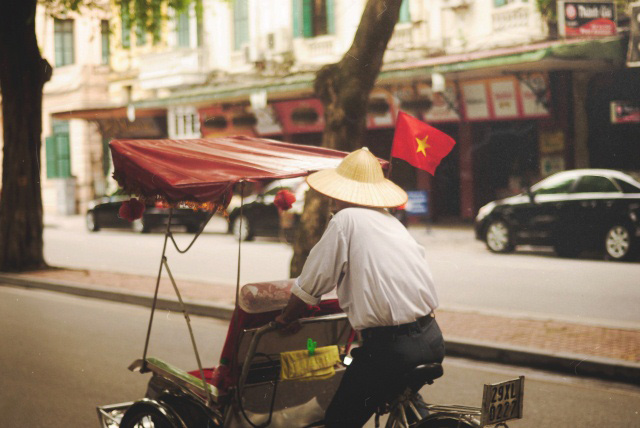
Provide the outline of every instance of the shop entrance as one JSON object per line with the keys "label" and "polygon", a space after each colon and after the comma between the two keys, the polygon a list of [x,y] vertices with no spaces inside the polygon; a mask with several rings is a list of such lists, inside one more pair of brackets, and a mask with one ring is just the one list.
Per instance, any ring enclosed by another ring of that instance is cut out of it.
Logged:
{"label": "shop entrance", "polygon": [[[451,151],[440,163],[432,180],[431,203],[431,213],[433,221],[445,221],[451,219],[458,219],[461,217],[460,208],[460,173],[459,144],[456,144]],[[443,125],[437,124],[436,128],[458,141],[458,130],[457,125]]]}
{"label": "shop entrance", "polygon": [[474,125],[473,133],[474,137],[473,146],[474,182],[476,207],[480,207],[490,201],[514,195],[521,192],[527,185],[531,185],[538,177],[538,129],[536,121],[512,121],[481,124]]}

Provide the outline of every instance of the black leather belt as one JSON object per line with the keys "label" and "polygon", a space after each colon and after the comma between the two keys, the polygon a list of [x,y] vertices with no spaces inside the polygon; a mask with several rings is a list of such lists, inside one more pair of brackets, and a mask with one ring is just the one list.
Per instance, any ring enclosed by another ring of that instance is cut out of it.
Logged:
{"label": "black leather belt", "polygon": [[434,315],[431,313],[420,318],[413,322],[394,326],[385,326],[368,328],[361,331],[361,335],[364,340],[386,338],[397,336],[406,335],[413,332],[414,333],[418,332],[427,327],[434,319]]}

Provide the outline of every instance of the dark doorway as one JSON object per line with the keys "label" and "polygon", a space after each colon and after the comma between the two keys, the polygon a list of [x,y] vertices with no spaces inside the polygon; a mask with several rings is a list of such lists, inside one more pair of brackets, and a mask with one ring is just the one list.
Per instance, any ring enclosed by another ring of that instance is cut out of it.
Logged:
{"label": "dark doorway", "polygon": [[473,133],[474,137],[473,146],[475,198],[477,207],[481,206],[493,200],[502,198],[519,193],[537,173],[538,167],[538,136],[537,123],[533,121],[512,121],[481,124],[475,125]]}

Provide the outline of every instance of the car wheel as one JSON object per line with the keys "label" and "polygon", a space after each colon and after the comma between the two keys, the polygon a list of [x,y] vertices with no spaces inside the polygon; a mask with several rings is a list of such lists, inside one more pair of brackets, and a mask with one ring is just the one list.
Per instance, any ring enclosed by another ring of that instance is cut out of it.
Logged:
{"label": "car wheel", "polygon": [[510,252],[515,248],[512,242],[511,231],[508,225],[503,220],[493,220],[487,228],[485,236],[485,241],[488,249],[493,252],[498,253],[505,253]]}
{"label": "car wheel", "polygon": [[100,229],[96,220],[95,213],[92,211],[87,212],[85,219],[87,229],[92,232],[98,231]]}
{"label": "car wheel", "polygon": [[253,233],[250,221],[246,216],[237,216],[233,221],[232,228],[232,232],[236,238],[248,241],[253,239]]}
{"label": "car wheel", "polygon": [[150,232],[148,227],[142,218],[139,219],[137,219],[132,222],[132,229],[134,232],[141,233],[146,233]]}
{"label": "car wheel", "polygon": [[634,229],[623,223],[618,223],[609,228],[605,235],[604,244],[605,254],[607,259],[620,261],[630,259],[635,254],[636,248],[636,244],[632,230]]}

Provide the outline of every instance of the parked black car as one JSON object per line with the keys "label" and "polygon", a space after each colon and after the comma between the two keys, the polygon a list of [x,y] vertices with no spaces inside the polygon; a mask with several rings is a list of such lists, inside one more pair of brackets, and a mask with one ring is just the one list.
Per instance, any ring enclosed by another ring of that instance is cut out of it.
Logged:
{"label": "parked black car", "polygon": [[[115,195],[113,196],[106,196],[93,201],[89,205],[86,215],[86,223],[87,229],[94,232],[104,228],[120,228],[131,229],[137,232],[146,233],[157,227],[166,226],[169,216],[169,209],[161,206],[147,205],[142,218],[133,222],[128,221],[119,217],[118,213],[122,203],[130,199],[129,195]],[[209,217],[209,213],[205,211],[195,211],[189,208],[173,209],[172,221],[172,225],[180,225],[186,227],[187,232],[194,233],[199,231],[202,224]]]}
{"label": "parked black car", "polygon": [[[244,240],[251,240],[258,236],[282,237],[285,241],[290,242],[297,227],[304,203],[304,197],[308,186],[303,178],[275,180],[264,187],[262,192],[244,198],[244,205],[240,211],[240,200],[239,196],[234,196],[228,209],[229,215],[229,225],[228,232],[234,234],[237,238],[241,233]],[[287,189],[294,193],[296,200],[290,210],[280,214],[274,203],[277,192],[283,189]]]}
{"label": "parked black car", "polygon": [[475,237],[485,242],[489,250],[498,253],[510,252],[518,245],[536,245],[553,246],[558,256],[569,257],[578,255],[584,249],[601,249],[609,260],[626,260],[636,256],[640,243],[640,182],[629,175],[618,171],[601,169],[578,169],[560,172],[550,176],[531,187],[521,194],[493,202],[481,207],[475,220]]}

